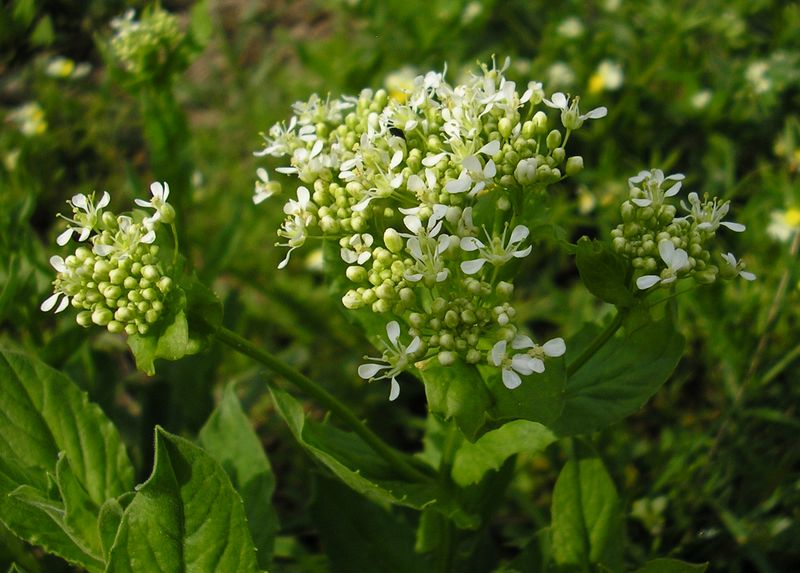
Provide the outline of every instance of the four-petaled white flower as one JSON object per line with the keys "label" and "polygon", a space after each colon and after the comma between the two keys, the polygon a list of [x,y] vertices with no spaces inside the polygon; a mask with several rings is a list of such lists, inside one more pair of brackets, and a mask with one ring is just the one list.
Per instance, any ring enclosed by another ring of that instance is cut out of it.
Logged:
{"label": "four-petaled white flower", "polygon": [[489,244],[488,246],[475,237],[463,237],[460,242],[461,249],[468,252],[479,251],[480,258],[461,262],[460,268],[464,273],[470,275],[477,273],[487,262],[498,267],[513,258],[523,258],[531,252],[532,245],[520,250],[518,246],[529,236],[529,229],[523,225],[517,225],[512,232],[506,244],[506,229],[501,237],[491,237],[486,233]]}
{"label": "four-petaled white flower", "polygon": [[566,347],[563,338],[553,339],[540,346],[534,343],[528,336],[518,335],[511,341],[511,349],[528,351],[516,353],[511,356],[507,355],[508,345],[507,340],[500,340],[493,347],[489,356],[489,363],[502,369],[502,381],[507,388],[512,389],[519,387],[522,382],[520,375],[526,376],[535,372],[540,373],[545,371],[544,357],[560,357],[565,353]]}
{"label": "four-petaled white flower", "polygon": [[397,375],[411,365],[415,353],[419,350],[421,343],[419,336],[415,336],[407,346],[400,341],[400,327],[397,321],[392,321],[387,324],[386,330],[388,340],[384,342],[385,348],[382,357],[374,357],[364,356],[368,360],[375,361],[359,365],[358,374],[362,379],[368,380],[389,379],[391,384],[389,400],[393,401],[398,397],[400,389],[399,384],[396,379]]}
{"label": "four-petaled white flower", "polygon": [[676,248],[672,241],[666,239],[659,242],[658,248],[661,258],[668,267],[659,275],[644,275],[638,278],[636,282],[638,288],[642,290],[646,290],[658,283],[667,284],[675,281],[679,272],[689,266],[689,261],[687,252],[682,249]]}
{"label": "four-petaled white flower", "polygon": [[[645,197],[632,198],[630,201],[640,207],[645,207],[653,205],[655,209],[663,203],[665,198],[674,196],[679,192],[682,186],[682,180],[686,178],[683,174],[677,173],[665,177],[663,171],[659,169],[654,169],[650,171],[642,170],[636,176],[630,177],[628,181],[631,190],[638,190],[644,193]],[[674,181],[675,183],[665,191],[661,189],[666,181]],[[644,184],[639,188],[640,182]]]}
{"label": "four-petaled white flower", "polygon": [[584,114],[580,114],[578,97],[574,97],[571,104],[568,96],[561,92],[555,92],[551,99],[544,98],[543,101],[548,107],[561,110],[561,118],[563,126],[571,131],[580,128],[586,119],[598,119],[607,116],[607,108],[603,106],[594,109]]}
{"label": "four-petaled white flower", "polygon": [[102,209],[108,205],[110,201],[110,194],[105,190],[99,201],[94,205],[94,195],[88,197],[82,193],[74,195],[67,203],[73,208],[74,219],[58,215],[75,226],[70,226],[58,236],[56,241],[59,246],[64,246],[71,238],[74,232],[79,232],[78,241],[85,241],[94,229],[98,222]]}
{"label": "four-petaled white flower", "polygon": [[[46,313],[56,307],[55,313],[59,313],[66,309],[69,304],[70,300],[68,295],[60,290],[58,290],[44,301],[39,308]],[[61,274],[67,273],[68,269],[63,258],[59,256],[52,256],[50,259],[50,263],[55,270]]]}
{"label": "four-petaled white flower", "polygon": [[688,199],[691,207],[687,207],[684,203],[682,206],[691,213],[691,216],[697,224],[697,229],[700,230],[713,232],[717,230],[720,225],[736,232],[742,232],[747,228],[743,224],[721,220],[728,212],[730,208],[730,202],[726,201],[720,205],[717,198],[701,203],[697,193],[693,192],[688,195]]}
{"label": "four-petaled white flower", "polygon": [[347,242],[348,247],[342,247],[340,253],[342,260],[349,264],[355,264],[362,265],[370,259],[372,255],[370,248],[374,241],[373,235],[366,233],[364,234],[353,234]]}
{"label": "four-petaled white flower", "polygon": [[149,186],[152,196],[151,201],[146,201],[142,199],[134,199],[137,206],[154,209],[155,213],[151,216],[144,219],[144,223],[148,228],[152,228],[153,224],[161,219],[166,223],[170,223],[174,213],[172,207],[168,205],[167,201],[170,192],[168,183],[154,182]]}
{"label": "four-petaled white flower", "polygon": [[495,155],[500,149],[500,145],[499,141],[495,140],[486,144],[478,150],[476,155],[468,155],[463,158],[462,163],[462,170],[458,178],[450,181],[446,184],[444,188],[448,193],[457,194],[469,191],[468,195],[472,197],[476,195],[492,182],[497,170],[494,160],[490,159],[482,166],[477,156],[477,154]]}
{"label": "four-petaled white flower", "polygon": [[736,276],[740,276],[744,279],[748,281],[752,281],[756,279],[756,275],[748,271],[744,271],[744,265],[743,261],[737,261],[736,257],[730,252],[726,254],[723,253],[722,256],[728,265],[736,272]]}

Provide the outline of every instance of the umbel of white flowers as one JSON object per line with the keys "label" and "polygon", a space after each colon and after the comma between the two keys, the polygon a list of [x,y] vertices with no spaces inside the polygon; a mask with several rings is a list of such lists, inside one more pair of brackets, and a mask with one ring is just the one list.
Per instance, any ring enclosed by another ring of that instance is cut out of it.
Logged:
{"label": "umbel of white flowers", "polygon": [[161,226],[172,222],[175,212],[167,202],[170,187],[165,183],[154,182],[150,187],[152,196],[150,201],[136,200],[139,206],[154,209],[153,213],[147,216],[116,215],[106,209],[111,197],[105,191],[97,202],[94,195],[77,194],[67,201],[72,210],[72,217],[62,216],[69,226],[57,237],[57,244],[64,246],[74,239],[78,242],[75,251],[66,257],[52,256],[49,261],[57,273],[53,284],[55,292],[40,305],[43,311],[63,312],[70,304],[79,311],[76,318],[79,324],[86,327],[92,324],[104,326],[112,333],[146,334],[162,315],[166,296],[173,287],[173,280],[164,273],[165,265],[159,256],[159,246],[154,244]]}
{"label": "umbel of white flowers", "polygon": [[[306,244],[312,236],[335,242],[350,289],[342,297],[343,306],[387,315],[387,339],[383,356],[362,367],[358,373],[366,379],[390,379],[392,399],[398,394],[397,374],[412,365],[433,359],[448,367],[457,361],[506,368],[494,362],[488,349],[521,336],[510,300],[514,285],[503,267],[530,254],[529,229],[521,219],[523,206],[550,185],[581,170],[583,158],[568,155],[565,143],[586,121],[607,115],[603,106],[581,114],[578,99],[556,92],[547,100],[541,83],[532,81],[518,91],[516,83],[504,77],[509,61],[501,67],[485,65],[463,85],[450,85],[444,73],[430,72],[414,79],[413,88],[391,99],[384,90],[364,90],[357,97],[321,98],[315,94],[306,102],[296,102],[291,120],[274,125],[264,137],[266,145],[255,155],[283,158],[277,172],[299,180],[283,208],[286,218],[278,231],[278,245],[288,249],[278,268],[287,267],[292,253]],[[263,167],[258,169],[253,200],[257,205],[281,193],[281,186]],[[491,200],[496,217],[490,229],[472,221],[476,205]],[[538,371],[544,359],[558,354],[536,354],[536,367],[523,375]],[[557,126],[547,114],[548,107],[560,113]],[[411,341],[403,345],[403,322]],[[521,356],[530,349],[508,347]],[[507,386],[514,380],[504,373]]]}
{"label": "umbel of white flowers", "polygon": [[616,251],[630,259],[634,267],[644,273],[636,279],[636,285],[641,291],[657,286],[667,286],[681,278],[692,277],[701,284],[713,283],[717,278],[733,278],[737,276],[754,281],[755,275],[744,270],[744,263],[730,254],[721,254],[721,264],[714,264],[710,248],[717,231],[721,227],[734,232],[743,232],[746,228],[742,224],[723,220],[730,210],[730,202],[706,197],[702,201],[694,191],[688,194],[688,205],[681,199],[680,206],[688,214],[676,217],[678,209],[672,202],[679,194],[685,176],[679,173],[667,176],[658,168],[648,171],[642,171],[628,180],[631,197],[621,205],[622,223],[612,231],[613,245]]}

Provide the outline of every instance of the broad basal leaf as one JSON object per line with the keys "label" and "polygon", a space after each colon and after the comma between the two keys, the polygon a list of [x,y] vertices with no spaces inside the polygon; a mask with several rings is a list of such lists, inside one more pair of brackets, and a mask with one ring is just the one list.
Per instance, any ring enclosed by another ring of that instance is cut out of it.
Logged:
{"label": "broad basal leaf", "polygon": [[[29,542],[42,545],[49,551],[88,568],[96,568],[101,557],[96,537],[89,526],[90,514],[108,499],[121,495],[132,487],[133,469],[117,431],[98,406],[89,403],[87,397],[65,376],[41,362],[16,352],[3,349],[0,353],[0,477],[0,517],[9,529]],[[42,506],[31,506],[32,499],[50,500],[60,507],[59,511],[49,512]],[[28,491],[28,496],[8,496],[13,491]]]}
{"label": "broad basal leaf", "polygon": [[556,563],[563,566],[579,566],[585,569],[588,564],[604,565],[615,571],[620,571],[622,563],[622,520],[618,496],[614,485],[601,460],[585,448],[577,448],[576,459],[568,461],[560,473],[553,492],[552,509],[552,525],[553,553]]}
{"label": "broad basal leaf", "polygon": [[110,555],[107,571],[111,573],[129,572],[168,573],[206,573],[226,571],[241,573],[258,571],[255,548],[249,533],[242,501],[236,492],[222,467],[200,448],[183,439],[156,428],[155,465],[150,478],[140,486],[134,498],[124,512]]}
{"label": "broad basal leaf", "polygon": [[330,425],[317,423],[306,419],[301,405],[287,393],[275,388],[270,388],[278,412],[286,421],[295,437],[308,452],[327,467],[348,486],[379,504],[397,504],[420,509],[429,507],[443,513],[463,528],[477,527],[478,521],[476,517],[468,514],[460,507],[450,494],[446,493],[435,481],[423,483],[405,481],[359,437]]}
{"label": "broad basal leaf", "polygon": [[232,384],[226,388],[222,400],[201,430],[199,436],[199,442],[206,452],[222,465],[235,488],[243,500],[249,527],[257,552],[259,565],[266,569],[271,560],[273,550],[274,538],[279,528],[277,515],[271,501],[275,485],[275,479],[269,461],[259,440],[241,407]]}
{"label": "broad basal leaf", "polygon": [[667,317],[655,322],[649,322],[638,328],[628,330],[625,334],[611,339],[569,379],[566,389],[564,408],[560,417],[552,427],[559,435],[571,435],[591,432],[609,425],[638,410],[658,389],[669,377],[677,365],[683,352],[684,340]]}

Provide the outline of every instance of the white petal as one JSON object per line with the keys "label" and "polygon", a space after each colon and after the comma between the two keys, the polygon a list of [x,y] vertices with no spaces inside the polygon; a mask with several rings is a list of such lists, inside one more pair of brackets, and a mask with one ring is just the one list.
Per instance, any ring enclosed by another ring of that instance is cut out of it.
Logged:
{"label": "white petal", "polygon": [[533,372],[539,373],[543,373],[545,370],[545,365],[543,361],[541,359],[537,358],[533,358],[531,365]]}
{"label": "white petal", "polygon": [[528,337],[524,335],[518,335],[513,339],[511,344],[512,348],[517,349],[533,348],[534,344],[532,340]]}
{"label": "white petal", "polygon": [[680,190],[682,186],[682,182],[679,181],[676,183],[665,192],[665,197],[671,197],[677,194]]}
{"label": "white petal", "polygon": [[324,145],[323,141],[318,139],[314,144],[312,147],[309,159],[311,159],[317,156],[322,150]]}
{"label": "white petal", "polygon": [[148,208],[152,208],[153,206],[150,201],[146,201],[142,199],[138,198],[137,197],[134,201],[137,206]]}
{"label": "white petal", "polygon": [[87,198],[84,194],[80,193],[75,195],[71,198],[71,201],[74,206],[84,210],[88,208]]}
{"label": "white petal", "polygon": [[110,253],[114,251],[114,247],[110,245],[99,244],[94,246],[92,250],[96,255],[101,256],[106,256],[110,254]]}
{"label": "white petal", "polygon": [[310,193],[308,189],[304,186],[300,186],[297,190],[298,203],[300,204],[301,208],[305,209],[307,206],[310,199]]}
{"label": "white petal", "polygon": [[505,357],[506,347],[507,344],[505,340],[500,340],[492,348],[489,360],[491,364],[499,367]]}
{"label": "white petal", "polygon": [[143,243],[148,244],[152,244],[155,240],[156,236],[155,232],[152,229],[142,237],[140,241]]}
{"label": "white petal", "polygon": [[558,338],[552,339],[545,343],[542,347],[545,355],[552,357],[558,357],[563,356],[566,350],[566,346],[563,338]]}
{"label": "white petal", "polygon": [[449,269],[444,269],[444,270],[437,273],[436,278],[436,282],[442,282],[448,278],[449,274]]}
{"label": "white petal", "polygon": [[392,345],[396,346],[400,335],[400,327],[397,321],[390,321],[386,327],[387,335]]}
{"label": "white petal", "polygon": [[405,354],[413,354],[417,352],[421,345],[421,340],[419,336],[415,336],[411,342],[406,349]]}
{"label": "white petal", "polygon": [[670,267],[676,250],[675,246],[672,241],[664,239],[660,241],[658,247],[659,252],[662,260]]}
{"label": "white petal", "polygon": [[259,167],[256,172],[258,177],[261,181],[265,183],[269,182],[269,177],[268,173],[265,168],[261,167]]}
{"label": "white petal", "polygon": [[487,178],[492,178],[496,175],[497,171],[494,161],[491,158],[487,163],[483,171],[483,175]]}
{"label": "white petal", "polygon": [[67,268],[65,264],[64,259],[60,256],[55,255],[55,256],[50,257],[49,261],[52,267],[57,271],[62,273],[67,271]]}
{"label": "white petal", "polygon": [[687,252],[682,249],[677,249],[674,254],[670,266],[673,270],[677,271],[681,270],[685,268],[689,265],[689,261]]}
{"label": "white petal", "polygon": [[435,155],[430,156],[426,156],[422,161],[422,165],[426,167],[432,167],[438,164],[443,158],[447,156],[447,152],[442,152]]}
{"label": "white petal", "polygon": [[757,277],[753,273],[746,271],[741,271],[739,274],[742,278],[748,281],[754,281]]}
{"label": "white petal", "polygon": [[472,182],[472,181],[465,169],[461,173],[458,179],[449,181],[444,188],[446,192],[454,194],[462,193],[468,190]]}
{"label": "white petal", "polygon": [[630,201],[640,207],[646,207],[652,204],[652,200],[648,199],[638,198],[634,198]]}
{"label": "white petal", "polygon": [[78,239],[80,241],[84,241],[88,238],[90,234],[92,229],[88,227],[82,227],[80,235]]}
{"label": "white petal", "polygon": [[298,172],[298,169],[295,167],[279,167],[275,169],[275,171],[284,174],[294,174]]}
{"label": "white petal", "polygon": [[293,249],[289,249],[284,259],[279,263],[277,267],[278,269],[282,269],[286,267],[290,259],[291,253]]}
{"label": "white petal", "polygon": [[413,174],[408,177],[407,183],[407,188],[411,191],[415,193],[425,190],[425,186],[423,181],[417,174]]}
{"label": "white petal", "polygon": [[460,248],[465,251],[471,252],[485,247],[485,245],[478,239],[474,237],[463,237],[460,241]]}
{"label": "white petal", "polygon": [[411,282],[416,282],[420,281],[423,277],[424,276],[420,273],[411,273],[407,272],[403,275],[405,279]]}
{"label": "white petal", "polygon": [[367,251],[364,251],[358,255],[357,262],[359,265],[363,265],[366,262],[371,258],[371,252]]}
{"label": "white petal", "polygon": [[528,246],[527,248],[520,250],[515,251],[511,253],[513,257],[518,258],[523,258],[529,255],[532,250],[532,246]]}
{"label": "white petal", "polygon": [[607,108],[603,106],[591,110],[582,116],[585,119],[597,119],[605,117],[607,114]]}
{"label": "white petal", "polygon": [[352,211],[359,212],[363,211],[366,208],[373,197],[369,196],[368,196],[362,200],[358,203],[352,207]]}
{"label": "white petal", "polygon": [[502,380],[505,387],[509,389],[514,389],[520,386],[522,381],[520,377],[515,372],[510,369],[503,369],[502,374]]}
{"label": "white petal", "polygon": [[737,265],[737,261],[735,257],[732,253],[722,253],[722,258],[731,266],[735,268]]}
{"label": "white petal", "polygon": [[110,194],[106,191],[104,191],[102,196],[96,207],[97,211],[105,207],[109,204],[110,200]]}
{"label": "white petal", "polygon": [[341,248],[340,253],[341,259],[346,263],[351,264],[357,261],[357,255],[355,251],[349,249]]}
{"label": "white petal", "polygon": [[469,155],[462,160],[462,166],[466,169],[470,171],[477,172],[481,172],[482,168],[480,162],[475,155]]}
{"label": "white petal", "polygon": [[159,198],[163,198],[163,185],[159,182],[153,182],[150,186],[150,190],[153,197]]}
{"label": "white petal", "polygon": [[389,401],[394,401],[398,397],[400,392],[400,388],[399,384],[394,376],[390,382],[390,390]]}
{"label": "white petal", "polygon": [[666,177],[665,180],[668,180],[681,181],[685,179],[685,175],[681,173],[675,173],[677,174],[673,174]]}
{"label": "white petal", "polygon": [[500,140],[494,140],[481,147],[478,151],[478,153],[486,154],[491,156],[497,154],[500,150]]}
{"label": "white petal", "polygon": [[487,261],[483,258],[467,261],[462,262],[460,265],[461,270],[466,274],[471,275],[479,272],[484,265]]}
{"label": "white petal", "polygon": [[389,165],[390,169],[394,169],[396,167],[402,162],[403,158],[403,153],[401,150],[397,150],[393,155],[390,161]]}
{"label": "white petal", "polygon": [[53,294],[42,302],[39,309],[45,312],[48,312],[54,308],[58,300],[62,293],[58,292]]}
{"label": "white petal", "polygon": [[409,230],[415,235],[419,233],[422,228],[422,224],[420,218],[416,215],[408,215],[403,218],[404,223]]}
{"label": "white petal", "polygon": [[73,233],[73,228],[68,228],[58,236],[56,241],[59,246],[63,246],[68,243]]}
{"label": "white petal", "polygon": [[527,238],[529,234],[529,230],[526,226],[522,225],[517,225],[513,230],[510,239],[509,244],[518,243]]}
{"label": "white petal", "polygon": [[[550,107],[558,108],[563,110],[567,108],[568,104],[568,100],[565,94],[557,92],[553,94],[552,98]],[[547,105],[548,100],[544,100]]]}
{"label": "white petal", "polygon": [[722,221],[720,225],[725,227],[733,231],[738,232],[742,232],[746,230],[745,225],[739,223]]}
{"label": "white petal", "polygon": [[511,362],[512,369],[523,375],[528,375],[534,372],[534,362],[536,359],[527,354],[518,354],[513,356]]}
{"label": "white petal", "polygon": [[376,374],[382,370],[389,368],[389,366],[385,364],[380,364],[366,363],[368,364],[363,364],[358,367],[358,374],[361,378],[366,379],[373,378]]}
{"label": "white petal", "polygon": [[661,281],[661,277],[654,275],[644,275],[639,277],[636,282],[637,286],[640,290],[644,290],[648,289]]}
{"label": "white petal", "polygon": [[69,304],[69,297],[65,296],[64,296],[55,311],[55,313],[59,313],[65,310]]}
{"label": "white petal", "polygon": [[629,184],[637,184],[645,180],[649,176],[650,172],[645,170],[642,170],[635,176],[629,178],[628,180]]}

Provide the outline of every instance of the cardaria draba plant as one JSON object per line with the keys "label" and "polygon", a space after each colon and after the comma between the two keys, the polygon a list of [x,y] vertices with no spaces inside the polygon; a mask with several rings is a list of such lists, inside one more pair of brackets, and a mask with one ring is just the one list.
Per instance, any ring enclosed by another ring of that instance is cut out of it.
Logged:
{"label": "cardaria draba plant", "polygon": [[[275,171],[296,177],[299,184],[283,208],[286,218],[278,233],[280,246],[289,248],[278,268],[286,267],[292,253],[314,237],[324,239],[329,269],[342,275],[342,304],[349,309],[383,316],[389,336],[382,359],[390,374],[373,364],[363,365],[358,373],[365,379],[388,378],[392,381],[391,399],[399,395],[395,374],[414,365],[422,370],[434,362],[446,367],[458,362],[500,369],[505,386],[518,387],[522,375],[544,371],[544,360],[564,354],[564,341],[559,338],[539,346],[520,331],[513,303],[513,263],[531,253],[530,222],[548,186],[582,169],[583,161],[580,156],[568,156],[566,146],[572,132],[589,119],[603,118],[607,110],[601,107],[581,115],[578,99],[558,92],[547,100],[540,83],[531,81],[520,94],[515,83],[503,77],[509,61],[501,68],[485,65],[463,85],[450,85],[442,73],[431,72],[416,78],[412,89],[401,98],[391,99],[384,90],[363,90],[359,96],[323,99],[315,95],[307,102],[296,103],[290,122],[274,125],[265,136],[265,147],[255,155],[283,158],[285,163]],[[253,200],[257,204],[279,193],[281,185],[260,167]],[[546,113],[548,107],[560,110],[560,126],[552,128]]]}

